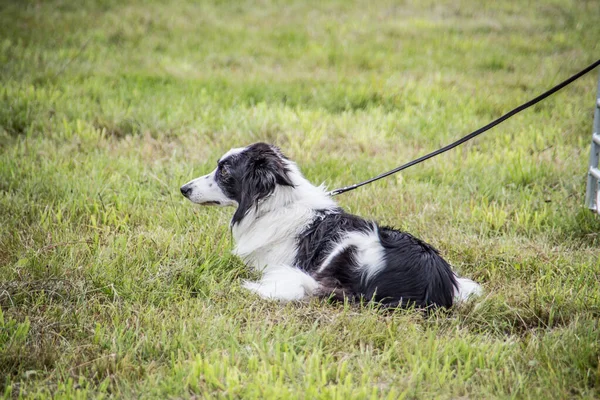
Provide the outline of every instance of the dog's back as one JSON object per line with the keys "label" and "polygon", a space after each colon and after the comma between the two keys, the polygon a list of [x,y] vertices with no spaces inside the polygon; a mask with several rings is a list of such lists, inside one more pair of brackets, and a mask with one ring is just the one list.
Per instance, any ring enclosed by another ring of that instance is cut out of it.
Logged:
{"label": "dog's back", "polygon": [[320,294],[340,299],[345,298],[356,300],[376,301],[387,306],[409,306],[424,307],[437,306],[448,307],[452,306],[454,293],[456,289],[456,280],[450,266],[433,247],[410,235],[390,228],[380,228],[374,223],[339,210],[318,212],[314,221],[298,238],[298,251],[296,259],[296,266],[311,275],[321,286]]}

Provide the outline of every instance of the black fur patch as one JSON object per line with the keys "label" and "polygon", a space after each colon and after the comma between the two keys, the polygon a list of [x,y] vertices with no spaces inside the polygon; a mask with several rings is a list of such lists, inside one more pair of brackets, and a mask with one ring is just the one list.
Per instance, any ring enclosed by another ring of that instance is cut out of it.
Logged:
{"label": "black fur patch", "polygon": [[298,238],[298,246],[295,265],[309,274],[322,285],[324,298],[331,295],[336,299],[348,298],[352,300],[373,300],[386,306],[451,307],[453,303],[453,295],[457,284],[450,266],[433,247],[409,234],[385,227],[379,227],[379,240],[385,252],[384,266],[378,273],[367,280],[362,279],[364,266],[358,265],[355,255],[356,250],[352,245],[333,258],[325,270],[318,272],[319,267],[346,233],[358,231],[365,232],[372,230],[374,223],[346,213],[340,209],[333,212],[319,211],[316,219]]}
{"label": "black fur patch", "polygon": [[339,241],[348,231],[355,231],[366,232],[371,228],[372,224],[356,216],[346,213],[341,209],[329,211],[317,211],[317,217],[310,226],[299,235],[297,254],[295,262],[297,267],[310,273],[315,272],[321,264],[327,257],[337,241]]}

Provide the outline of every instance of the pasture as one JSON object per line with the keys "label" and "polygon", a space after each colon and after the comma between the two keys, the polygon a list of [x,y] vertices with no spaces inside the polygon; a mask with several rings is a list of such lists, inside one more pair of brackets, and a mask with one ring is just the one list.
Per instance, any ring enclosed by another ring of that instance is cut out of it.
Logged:
{"label": "pasture", "polygon": [[593,0],[472,1],[232,1],[0,0],[0,395],[9,398],[195,398],[368,399],[597,398],[600,394],[600,219],[583,206],[598,70],[542,103],[458,149],[392,177],[336,198],[344,209],[412,233],[437,247],[460,273],[483,284],[485,296],[460,307],[426,317],[413,310],[382,311],[375,308],[319,301],[285,304],[263,301],[241,290],[240,281],[254,276],[230,253],[232,243],[228,225],[233,209],[195,207],[178,193],[180,185],[213,169],[219,156],[230,148],[262,140],[279,145],[313,183],[325,182],[330,189],[363,180],[448,143],[531,98],[600,57],[600,2]]}

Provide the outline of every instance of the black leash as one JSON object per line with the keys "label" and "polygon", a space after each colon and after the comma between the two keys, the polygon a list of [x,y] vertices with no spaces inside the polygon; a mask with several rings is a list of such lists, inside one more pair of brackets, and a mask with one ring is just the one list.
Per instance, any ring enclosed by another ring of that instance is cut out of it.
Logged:
{"label": "black leash", "polygon": [[520,112],[534,105],[555,93],[591,71],[600,65],[600,59],[599,59],[584,69],[540,95],[529,101],[519,106],[495,120],[471,133],[448,145],[430,153],[411,161],[396,168],[359,183],[330,191],[328,195],[335,196],[353,190],[401,171],[448,151],[468,141],[485,132],[508,119]]}

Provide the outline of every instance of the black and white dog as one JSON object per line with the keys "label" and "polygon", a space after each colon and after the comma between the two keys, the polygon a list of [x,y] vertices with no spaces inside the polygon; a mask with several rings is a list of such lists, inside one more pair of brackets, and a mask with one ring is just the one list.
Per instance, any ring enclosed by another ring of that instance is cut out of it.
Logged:
{"label": "black and white dog", "polygon": [[221,157],[215,170],[209,174],[195,179],[181,187],[181,193],[192,202],[205,205],[237,206],[231,222],[231,228],[236,245],[234,252],[250,266],[262,272],[262,279],[257,282],[245,282],[243,286],[264,298],[284,300],[298,300],[313,296],[330,297],[341,299],[375,301],[387,306],[448,307],[481,291],[480,286],[471,280],[457,277],[449,265],[434,248],[409,234],[385,227],[344,212],[328,194],[323,186],[316,187],[303,177],[295,163],[286,158],[277,147],[263,143],[256,143],[244,148],[232,149]]}

